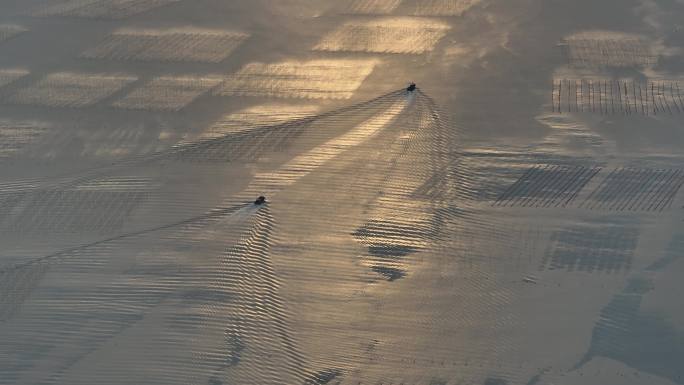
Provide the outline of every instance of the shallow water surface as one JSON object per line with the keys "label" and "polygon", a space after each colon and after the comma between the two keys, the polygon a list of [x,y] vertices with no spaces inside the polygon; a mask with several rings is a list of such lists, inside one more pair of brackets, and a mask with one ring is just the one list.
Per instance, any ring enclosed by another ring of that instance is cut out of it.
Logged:
{"label": "shallow water surface", "polygon": [[682,113],[684,4],[662,0],[608,1],[480,0],[115,0],[3,0],[0,11],[0,384],[272,384],[559,385],[684,384],[684,312],[674,296],[681,290],[684,163]]}

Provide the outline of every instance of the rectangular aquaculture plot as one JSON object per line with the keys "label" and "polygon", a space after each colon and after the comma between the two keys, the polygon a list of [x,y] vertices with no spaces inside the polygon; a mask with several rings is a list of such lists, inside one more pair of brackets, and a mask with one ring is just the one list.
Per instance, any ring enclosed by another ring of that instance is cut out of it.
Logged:
{"label": "rectangular aquaculture plot", "polygon": [[636,211],[661,212],[670,208],[675,197],[684,182],[684,171],[679,169],[650,169],[616,168],[608,175],[601,182],[582,203],[581,207],[589,209],[620,211]]}
{"label": "rectangular aquaculture plot", "polygon": [[353,14],[388,14],[395,10],[401,2],[401,0],[352,0],[347,8],[346,13]]}
{"label": "rectangular aquaculture plot", "polygon": [[249,35],[242,33],[218,30],[192,29],[164,29],[146,30],[124,29],[115,32],[109,36],[99,45],[84,52],[81,56],[85,58],[100,59],[155,61],[173,61],[218,63],[227,58]]}
{"label": "rectangular aquaculture plot", "polygon": [[599,167],[547,165],[533,167],[527,170],[520,178],[501,194],[492,206],[549,207],[565,207],[572,203],[584,186],[600,171]]}
{"label": "rectangular aquaculture plot", "polygon": [[632,260],[638,241],[639,232],[636,226],[611,223],[596,223],[579,225],[558,231],[552,236],[550,249],[542,262],[542,267],[550,270],[561,269],[572,271],[614,273],[630,269]]}
{"label": "rectangular aquaculture plot", "polygon": [[42,122],[0,120],[0,159],[10,157],[18,153],[27,146],[36,140],[50,128],[49,124]]}
{"label": "rectangular aquaculture plot", "polygon": [[179,1],[181,0],[61,0],[57,4],[49,5],[40,9],[33,13],[34,16],[44,17],[51,16],[59,16],[93,18],[114,19],[124,18]]}
{"label": "rectangular aquaculture plot", "polygon": [[29,74],[29,70],[19,69],[0,69],[0,88],[5,86]]}
{"label": "rectangular aquaculture plot", "polygon": [[573,67],[583,67],[587,68],[604,67],[648,67],[654,65],[657,61],[657,56],[652,53],[649,42],[643,39],[636,37],[608,36],[604,37],[591,35],[572,37],[561,41],[560,45],[565,51],[569,65]]}
{"label": "rectangular aquaculture plot", "polygon": [[412,14],[419,16],[460,16],[472,7],[481,2],[481,0],[417,0]]}
{"label": "rectangular aquaculture plot", "polygon": [[679,82],[670,80],[658,80],[641,82],[630,80],[602,79],[554,79],[551,89],[552,111],[560,113],[570,112],[591,113],[606,115],[620,114],[625,115],[652,115],[665,114],[670,115],[684,113],[684,101],[680,87]]}
{"label": "rectangular aquaculture plot", "polygon": [[134,90],[123,98],[113,103],[114,107],[129,109],[167,111],[178,111],[190,104],[196,99],[218,85],[223,79],[219,77],[193,77],[189,76],[187,77],[159,77]]}
{"label": "rectangular aquaculture plot", "polygon": [[437,43],[446,33],[450,29],[449,25],[435,20],[419,18],[404,18],[388,18],[366,21],[357,21],[345,23],[339,28],[323,37],[321,41],[314,47],[315,50],[328,51],[339,51],[418,54],[432,51]]}
{"label": "rectangular aquaculture plot", "polygon": [[37,105],[56,107],[84,107],[92,105],[120,90],[125,86],[137,80],[135,76],[123,74],[102,74],[61,72],[47,75],[42,79],[27,87],[18,90],[8,98],[9,102],[18,104]]}
{"label": "rectangular aquaculture plot", "polygon": [[0,42],[7,40],[20,34],[27,31],[27,29],[18,25],[0,24]]}
{"label": "rectangular aquaculture plot", "polygon": [[357,59],[359,60],[331,59],[333,60],[289,61],[271,64],[257,63],[250,63],[233,75],[229,76],[214,92],[217,95],[237,95],[270,97],[324,99],[349,99],[377,64],[376,60]]}

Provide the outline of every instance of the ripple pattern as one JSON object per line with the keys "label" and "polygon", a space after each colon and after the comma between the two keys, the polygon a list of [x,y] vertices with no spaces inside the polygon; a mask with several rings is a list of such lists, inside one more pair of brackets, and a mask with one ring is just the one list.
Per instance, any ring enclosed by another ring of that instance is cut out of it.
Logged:
{"label": "ripple pattern", "polygon": [[[402,89],[346,108],[185,143],[171,150],[39,186],[5,190],[27,200],[37,191],[73,191],[83,194],[78,200],[120,187],[116,194],[150,190],[153,181],[122,176],[121,170],[134,165],[189,167],[198,172],[205,166],[183,161],[207,153],[200,148],[207,143],[264,143],[263,152],[280,151],[284,161],[257,167],[250,182],[237,192],[225,192],[214,207],[201,211],[191,204],[192,196],[159,202],[156,211],[188,212],[188,217],[135,229],[39,255],[18,257],[0,270],[6,302],[0,309],[3,319],[0,371],[5,375],[0,384],[124,384],[144,382],[154,384],[352,384],[385,381],[422,384],[425,367],[436,373],[430,381],[443,384],[454,372],[473,382],[494,376],[481,372],[510,346],[503,332],[516,321],[502,310],[511,300],[512,292],[496,282],[495,265],[480,262],[510,254],[500,241],[514,237],[493,211],[484,212],[473,195],[472,165],[463,159],[458,130],[446,119],[433,100],[419,89],[409,95]],[[263,140],[269,132],[282,136],[286,145],[273,145]],[[267,195],[267,204],[258,207],[250,203],[259,194]],[[163,197],[155,186],[147,200]],[[212,167],[222,164],[218,155],[208,164]],[[456,342],[469,346],[453,353]],[[420,305],[428,302],[439,304],[433,308]],[[429,330],[449,331],[436,336]]]}

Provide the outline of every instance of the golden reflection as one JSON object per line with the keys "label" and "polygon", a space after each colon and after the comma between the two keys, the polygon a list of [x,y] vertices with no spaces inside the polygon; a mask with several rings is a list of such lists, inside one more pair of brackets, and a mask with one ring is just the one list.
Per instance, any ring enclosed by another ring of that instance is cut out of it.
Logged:
{"label": "golden reflection", "polygon": [[261,63],[251,63],[242,68],[238,73],[229,77],[215,92],[219,95],[236,95],[307,98],[322,99],[346,99],[351,97],[353,93],[373,70],[379,61],[372,59],[339,59],[332,60],[290,61],[269,64]]}
{"label": "golden reflection", "polygon": [[406,108],[407,100],[401,100],[388,107],[386,111],[367,120],[350,131],[323,144],[305,153],[294,158],[277,171],[273,172],[258,174],[248,190],[257,193],[262,193],[268,195],[296,182],[300,178],[308,174],[345,151],[360,144],[382,130],[396,118]]}
{"label": "golden reflection", "polygon": [[336,30],[324,37],[313,49],[325,51],[349,51],[391,53],[411,53],[418,54],[433,50],[438,41],[443,37],[450,28],[448,24],[429,19],[403,17],[401,18],[385,18],[367,21],[357,21],[345,23]]}

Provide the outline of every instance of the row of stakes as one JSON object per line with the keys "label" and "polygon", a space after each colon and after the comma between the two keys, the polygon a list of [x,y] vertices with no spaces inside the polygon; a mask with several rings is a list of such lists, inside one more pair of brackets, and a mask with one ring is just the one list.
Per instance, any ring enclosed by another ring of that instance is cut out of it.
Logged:
{"label": "row of stakes", "polygon": [[684,104],[678,83],[665,81],[644,83],[610,80],[574,80],[561,79],[553,82],[551,95],[552,99],[552,111],[557,113],[570,112],[588,112],[604,114],[614,114],[618,113],[628,115],[634,114],[653,115],[660,113],[674,114],[684,112]]}

